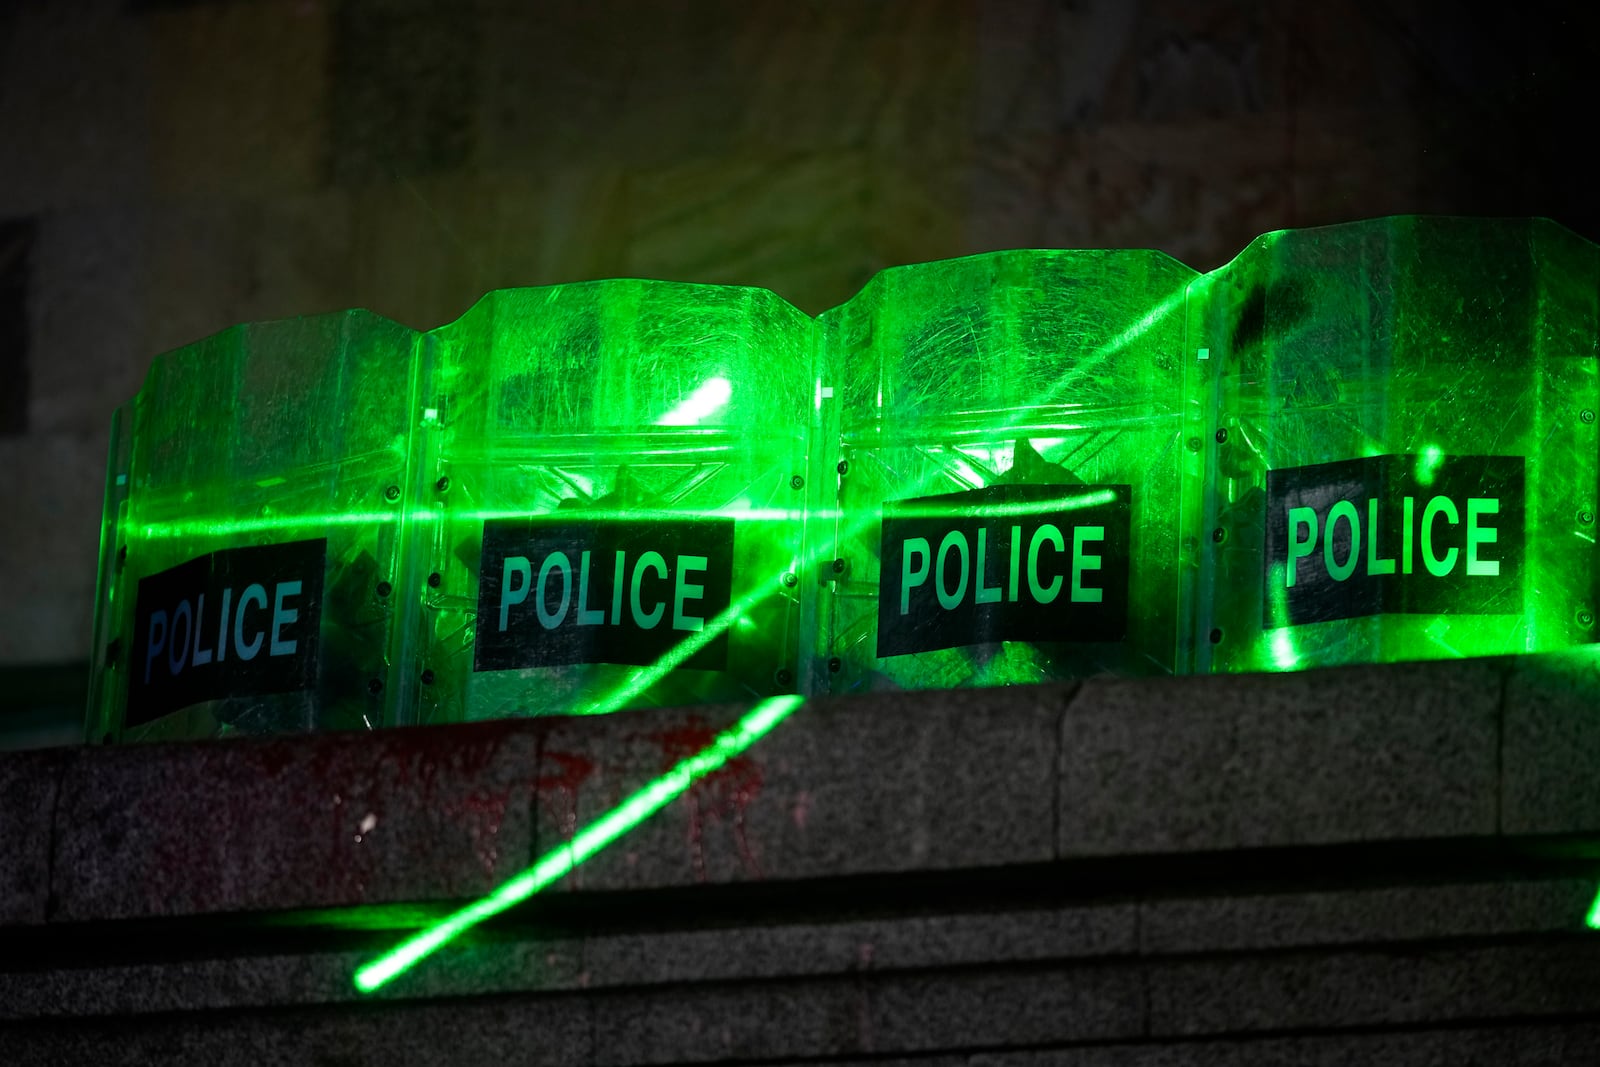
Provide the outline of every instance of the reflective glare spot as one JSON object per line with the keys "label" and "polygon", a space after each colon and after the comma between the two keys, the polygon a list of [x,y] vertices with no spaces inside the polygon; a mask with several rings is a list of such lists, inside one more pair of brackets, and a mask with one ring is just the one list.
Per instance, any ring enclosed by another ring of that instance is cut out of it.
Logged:
{"label": "reflective glare spot", "polygon": [[1293,640],[1286,629],[1280,629],[1273,632],[1271,638],[1271,652],[1274,668],[1285,671],[1291,671],[1298,665],[1300,657],[1294,645]]}
{"label": "reflective glare spot", "polygon": [[1442,449],[1436,445],[1428,445],[1418,455],[1415,474],[1418,484],[1425,487],[1433,484],[1438,469],[1443,459]]}
{"label": "reflective glare spot", "polygon": [[658,426],[682,426],[695,425],[725,407],[731,398],[732,387],[727,378],[714,377],[702,384],[673,408],[655,421]]}
{"label": "reflective glare spot", "polygon": [[1269,648],[1273,669],[1291,671],[1297,669],[1301,658],[1290,630],[1291,622],[1288,610],[1287,571],[1285,564],[1273,562],[1269,574],[1269,588],[1271,592],[1271,612],[1270,623],[1275,628],[1271,634]]}

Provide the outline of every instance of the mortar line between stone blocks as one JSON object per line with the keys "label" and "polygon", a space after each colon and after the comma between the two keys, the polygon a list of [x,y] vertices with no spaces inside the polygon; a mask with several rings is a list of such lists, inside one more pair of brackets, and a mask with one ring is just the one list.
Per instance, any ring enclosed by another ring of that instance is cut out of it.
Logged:
{"label": "mortar line between stone blocks", "polygon": [[[524,866],[532,867],[541,856],[540,839],[540,818],[541,814],[539,785],[548,735],[547,723],[541,723],[535,737],[534,763],[529,782],[528,805],[529,847]],[[587,1045],[582,1061],[586,1067],[596,1067],[598,1060],[598,1022],[593,1000],[590,996],[580,996],[579,1002],[585,1015]],[[590,947],[590,934],[581,932],[577,938],[576,952],[577,956],[577,988],[582,989],[585,977],[588,973],[588,951]],[[572,803],[577,803],[575,795]]]}
{"label": "mortar line between stone blocks", "polygon": [[[595,998],[591,996],[581,996],[579,1001],[587,1017],[588,1044],[586,1060],[589,1067],[597,1067],[600,1059],[598,1053],[598,1013],[596,1009]],[[586,966],[586,953],[588,941],[587,936],[583,941],[580,950],[580,966]]]}
{"label": "mortar line between stone blocks", "polygon": [[529,781],[528,806],[528,823],[529,833],[528,852],[523,858],[522,870],[538,862],[540,855],[539,825],[540,811],[540,790],[539,786],[543,765],[543,759],[548,731],[542,727],[535,733],[535,744],[534,761]]}
{"label": "mortar line between stone blocks", "polygon": [[1061,843],[1061,827],[1062,823],[1061,808],[1064,793],[1063,780],[1065,772],[1065,732],[1067,724],[1067,717],[1083,690],[1085,683],[1079,681],[1066,695],[1058,711],[1054,732],[1055,749],[1053,762],[1051,819],[1052,829],[1050,854],[1057,861],[1063,858]]}
{"label": "mortar line between stone blocks", "polygon": [[1506,791],[1506,784],[1504,778],[1504,752],[1505,726],[1510,676],[1513,666],[1499,674],[1499,690],[1496,707],[1496,762],[1494,808],[1494,829],[1497,837],[1504,838],[1503,817],[1504,799]]}
{"label": "mortar line between stone blocks", "polygon": [[60,905],[60,896],[57,890],[57,861],[61,836],[59,814],[66,776],[71,765],[83,756],[75,754],[62,762],[54,777],[48,824],[49,828],[46,869],[45,897],[43,903],[43,920],[48,921],[53,920]]}
{"label": "mortar line between stone blocks", "polygon": [[[1177,1029],[1139,1036],[1065,1037],[1006,1042],[995,1041],[928,1049],[911,1046],[884,1052],[827,1052],[816,1055],[770,1055],[732,1060],[743,1067],[794,1067],[797,1063],[857,1067],[954,1062],[970,1067],[997,1058],[1026,1057],[1035,1062],[1045,1054],[1066,1052],[1083,1053],[1145,1050],[1179,1054],[1240,1045],[1248,1047],[1308,1039],[1330,1039],[1392,1036],[1522,1032],[1591,1024],[1593,1014],[1577,1010],[1542,1014],[1479,1014],[1453,1018],[1349,1023],[1306,1023],[1265,1029],[1244,1024],[1190,1033]],[[1180,1062],[1163,1058],[1160,1062]]]}
{"label": "mortar line between stone blocks", "polygon": [[1154,968],[1145,963],[1139,967],[1139,981],[1138,985],[1141,997],[1141,1033],[1144,1040],[1151,1040],[1153,1032],[1153,1019],[1152,992]]}

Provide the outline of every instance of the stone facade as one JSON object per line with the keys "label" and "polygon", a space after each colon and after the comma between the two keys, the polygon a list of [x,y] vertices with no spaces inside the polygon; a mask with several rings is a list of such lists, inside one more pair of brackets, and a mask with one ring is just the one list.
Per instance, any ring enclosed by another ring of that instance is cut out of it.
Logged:
{"label": "stone facade", "polygon": [[687,755],[745,709],[718,707],[202,744],[59,749],[0,756],[0,1057],[11,1063],[187,1059],[206,1063],[541,1063],[595,1067],[674,1063],[897,1062],[935,1067],[1018,1065],[1581,1063],[1600,1055],[1600,940],[1584,924],[1595,893],[1599,668],[1593,652],[1502,660],[815,700],[545,893],[494,919],[367,998],[353,989],[352,973],[419,925],[492,890]]}

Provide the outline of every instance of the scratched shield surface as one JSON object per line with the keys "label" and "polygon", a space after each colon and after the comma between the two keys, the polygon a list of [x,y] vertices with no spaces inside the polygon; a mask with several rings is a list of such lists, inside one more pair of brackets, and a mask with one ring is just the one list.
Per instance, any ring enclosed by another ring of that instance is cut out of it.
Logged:
{"label": "scratched shield surface", "polygon": [[424,599],[414,646],[426,683],[420,691],[419,720],[427,722],[749,700],[794,688],[808,456],[814,414],[813,321],[767,290],[635,280],[610,281],[491,292],[458,321],[427,335],[424,351],[430,374],[419,477],[433,540],[421,552]]}
{"label": "scratched shield surface", "polygon": [[[402,548],[402,500],[412,421],[408,416],[417,334],[365,311],[354,311],[243,325],[156,358],[137,397],[114,420],[103,522],[89,737],[137,740],[377,726],[394,720],[393,636]],[[129,714],[130,679],[172,682],[167,694]],[[299,581],[298,593],[274,605],[275,579]],[[158,609],[168,620],[159,631],[135,623],[141,598],[145,620]],[[300,673],[285,678],[274,653],[290,649],[280,662]],[[273,646],[274,606],[282,616]]]}
{"label": "scratched shield surface", "polygon": [[[1204,465],[1185,492],[1201,526],[1202,560],[1196,644],[1200,670],[1288,670],[1332,664],[1540,651],[1596,640],[1597,316],[1600,249],[1549,221],[1399,217],[1263,236],[1227,265],[1191,286],[1188,350],[1208,350],[1209,359],[1188,359],[1191,435],[1203,443]],[[1462,539],[1472,496],[1494,508],[1473,547],[1496,562],[1477,576],[1465,574],[1467,545],[1437,550],[1439,575],[1425,571],[1421,554],[1425,537]],[[1340,524],[1314,506],[1303,509],[1292,536],[1275,488],[1292,484],[1313,498],[1350,502]],[[1299,604],[1306,590],[1291,584],[1290,551],[1301,575],[1319,576],[1330,604]],[[1305,468],[1361,471],[1346,487],[1309,485]],[[1494,581],[1509,586],[1502,595],[1478,595]],[[1427,588],[1455,581],[1459,596]],[[1371,601],[1352,618],[1352,596]]]}
{"label": "scratched shield surface", "polygon": [[[832,572],[822,576],[813,674],[819,690],[838,692],[1014,684],[1093,675],[1166,673],[1181,669],[1178,497],[1183,444],[1181,399],[1184,290],[1195,272],[1167,256],[1151,251],[1013,251],[892,269],[879,274],[855,298],[821,316],[826,379],[834,384],[828,439],[838,447],[829,503],[834,505]],[[1106,507],[1098,558],[1105,608],[1118,599],[1127,618],[1107,625],[1101,639],[1086,639],[1067,594],[1032,596],[1022,578],[1038,576],[1041,587],[1068,578],[1074,508]],[[967,516],[966,526],[951,525],[942,558],[909,559],[898,516],[928,516],[928,556],[940,556],[939,507]],[[1062,571],[1048,579],[1008,556],[1039,562],[1028,541],[1047,520],[1064,538],[1051,558]],[[979,537],[985,538],[992,585],[980,594]],[[914,582],[920,601],[893,602]],[[1125,577],[1109,578],[1112,558],[1120,559]]]}

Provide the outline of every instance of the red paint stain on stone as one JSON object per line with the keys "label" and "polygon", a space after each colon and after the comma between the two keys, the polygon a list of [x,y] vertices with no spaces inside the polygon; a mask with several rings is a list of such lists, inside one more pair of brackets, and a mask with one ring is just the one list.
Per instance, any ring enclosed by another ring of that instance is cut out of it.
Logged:
{"label": "red paint stain on stone", "polygon": [[272,740],[241,739],[192,749],[167,770],[201,784],[187,793],[189,810],[183,818],[163,819],[158,812],[144,815],[138,829],[151,875],[129,891],[150,899],[141,906],[152,913],[243,908],[354,904],[391,895],[398,887],[380,872],[401,869],[444,892],[478,892],[503,859],[499,840],[507,816],[532,789],[535,769],[505,766],[506,745],[528,730],[524,723],[509,722]]}
{"label": "red paint stain on stone", "polygon": [[382,764],[385,790],[402,794],[422,811],[432,810],[442,813],[464,836],[486,879],[495,879],[500,858],[499,835],[513,803],[528,787],[528,779],[516,775],[510,784],[486,784],[482,780],[498,777],[493,773],[505,743],[515,730],[514,723],[498,724],[477,724],[466,729],[454,728],[447,738],[432,730],[398,731],[385,740]]}
{"label": "red paint stain on stone", "polygon": [[809,791],[802,790],[796,796],[792,809],[792,817],[795,827],[802,831],[806,830],[811,802],[811,796]]}
{"label": "red paint stain on stone", "polygon": [[514,795],[521,790],[509,786],[495,789],[479,787],[445,805],[446,812],[466,830],[477,858],[486,876],[492,880],[496,875],[500,856],[499,834]]}
{"label": "red paint stain on stone", "polygon": [[[717,770],[701,778],[690,787],[685,798],[689,810],[688,841],[697,880],[706,880],[704,825],[707,819],[724,822],[731,827],[736,848],[745,870],[755,877],[762,877],[761,865],[750,844],[746,830],[746,814],[750,803],[760,792],[764,783],[763,767],[745,754],[730,759]],[[690,715],[682,725],[643,735],[645,739],[657,745],[661,754],[661,772],[665,771],[711,746],[720,732],[697,715]]]}
{"label": "red paint stain on stone", "polygon": [[577,826],[578,793],[582,786],[595,772],[596,766],[593,760],[581,754],[546,750],[543,754],[536,786],[542,810],[553,798],[559,811],[561,835],[569,841],[575,834]]}

